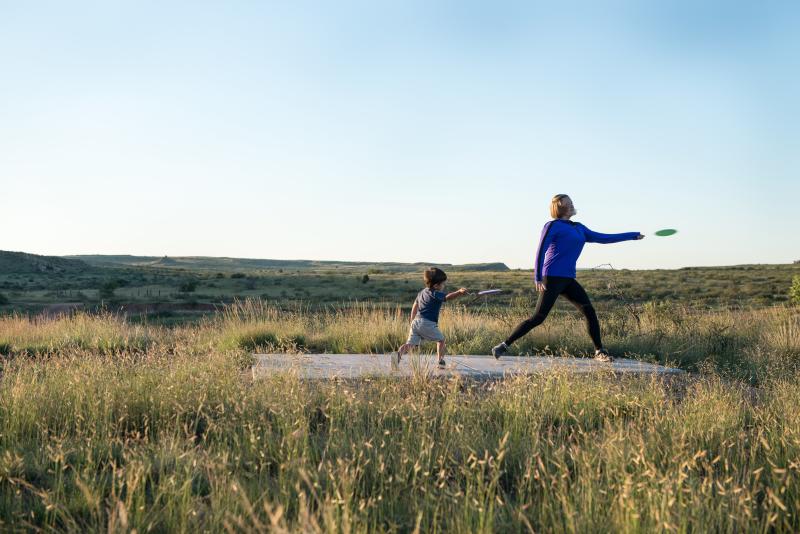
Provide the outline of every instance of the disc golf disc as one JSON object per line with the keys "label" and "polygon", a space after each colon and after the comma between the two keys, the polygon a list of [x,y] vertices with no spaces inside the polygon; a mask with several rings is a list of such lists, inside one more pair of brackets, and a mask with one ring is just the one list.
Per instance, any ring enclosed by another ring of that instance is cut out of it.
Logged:
{"label": "disc golf disc", "polygon": [[488,290],[484,290],[477,293],[478,296],[482,296],[496,294],[502,292],[502,290],[500,289],[490,289]]}
{"label": "disc golf disc", "polygon": [[662,237],[669,236],[673,235],[677,233],[677,229],[661,229],[663,230],[656,231],[654,235]]}

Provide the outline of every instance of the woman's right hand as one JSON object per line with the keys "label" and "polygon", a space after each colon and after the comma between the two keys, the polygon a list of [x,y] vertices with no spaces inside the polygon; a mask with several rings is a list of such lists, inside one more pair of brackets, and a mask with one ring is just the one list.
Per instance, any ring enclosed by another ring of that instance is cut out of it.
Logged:
{"label": "woman's right hand", "polygon": [[544,282],[536,282],[536,287],[537,291],[542,292],[544,292],[546,289]]}

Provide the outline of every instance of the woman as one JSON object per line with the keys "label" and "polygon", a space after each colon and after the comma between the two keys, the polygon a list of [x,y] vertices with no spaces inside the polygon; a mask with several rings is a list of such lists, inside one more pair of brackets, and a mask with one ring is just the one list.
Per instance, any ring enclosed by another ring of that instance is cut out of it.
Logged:
{"label": "woman", "polygon": [[589,332],[595,347],[595,359],[605,362],[612,362],[612,358],[602,345],[599,323],[594,309],[585,291],[576,279],[576,262],[586,242],[611,243],[629,240],[639,240],[645,238],[641,233],[635,232],[616,234],[603,234],[592,231],[583,225],[569,220],[577,213],[569,195],[559,194],[552,198],[550,209],[552,220],[545,224],[542,232],[536,257],[535,274],[536,289],[540,292],[534,313],[530,318],[520,323],[505,341],[492,348],[492,354],[496,359],[506,353],[511,344],[544,321],[559,295],[564,295],[584,316],[587,322]]}

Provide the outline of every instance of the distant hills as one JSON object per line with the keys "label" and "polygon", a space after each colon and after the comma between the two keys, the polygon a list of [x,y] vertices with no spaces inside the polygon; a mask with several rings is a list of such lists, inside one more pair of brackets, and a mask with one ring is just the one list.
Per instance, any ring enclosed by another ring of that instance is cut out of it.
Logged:
{"label": "distant hills", "polygon": [[421,270],[429,264],[456,271],[510,271],[509,267],[503,263],[454,264],[379,262],[319,261],[311,260],[285,260],[190,256],[185,257],[114,255],[75,255],[64,257],[70,261],[79,261],[85,264],[100,267],[150,267],[223,272],[289,269],[298,270],[319,270],[323,269],[360,271],[367,270],[377,270],[395,272],[409,272]]}
{"label": "distant hills", "polygon": [[350,270],[355,271],[374,270],[392,272],[408,272],[417,271],[432,265],[456,271],[492,272],[509,271],[509,267],[502,263],[455,264],[380,262],[319,261],[311,260],[286,260],[191,256],[186,257],[115,255],[91,255],[45,256],[20,252],[0,251],[0,272],[9,273],[76,273],[92,268],[117,267],[146,267],[224,272],[271,270]]}
{"label": "distant hills", "polygon": [[76,273],[85,271],[90,265],[78,259],[53,256],[44,256],[20,252],[0,251],[0,272],[9,273],[18,273],[22,274],[37,273],[55,274],[58,273]]}
{"label": "distant hills", "polygon": [[[159,319],[166,324],[175,324],[213,312],[218,306],[245,299],[260,299],[282,308],[299,303],[315,306],[350,306],[365,302],[409,307],[420,284],[421,272],[430,263],[360,262],[164,256],[94,255],[60,257],[0,251],[0,316],[10,313],[64,313],[80,308],[86,310],[114,309]],[[617,306],[621,299],[633,303],[678,301],[706,306],[766,306],[788,302],[793,278],[800,275],[800,265],[755,265],[644,270],[583,270],[579,275],[599,306]],[[472,288],[503,288],[504,294],[493,300],[492,306],[506,305],[517,296],[531,297],[531,271],[509,269],[503,262],[461,265],[440,264],[457,284]]]}

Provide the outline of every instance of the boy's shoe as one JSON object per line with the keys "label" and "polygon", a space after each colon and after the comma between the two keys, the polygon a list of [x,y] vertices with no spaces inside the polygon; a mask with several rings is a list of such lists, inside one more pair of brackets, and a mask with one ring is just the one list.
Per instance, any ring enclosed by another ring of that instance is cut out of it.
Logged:
{"label": "boy's shoe", "polygon": [[445,368],[446,366],[446,362],[444,359],[440,359],[439,358],[438,363],[439,368]]}
{"label": "boy's shoe", "polygon": [[613,362],[613,357],[604,349],[598,349],[595,353],[594,359],[597,361],[607,363]]}
{"label": "boy's shoe", "polygon": [[508,348],[504,341],[491,349],[491,354],[497,359],[506,354],[508,349]]}

